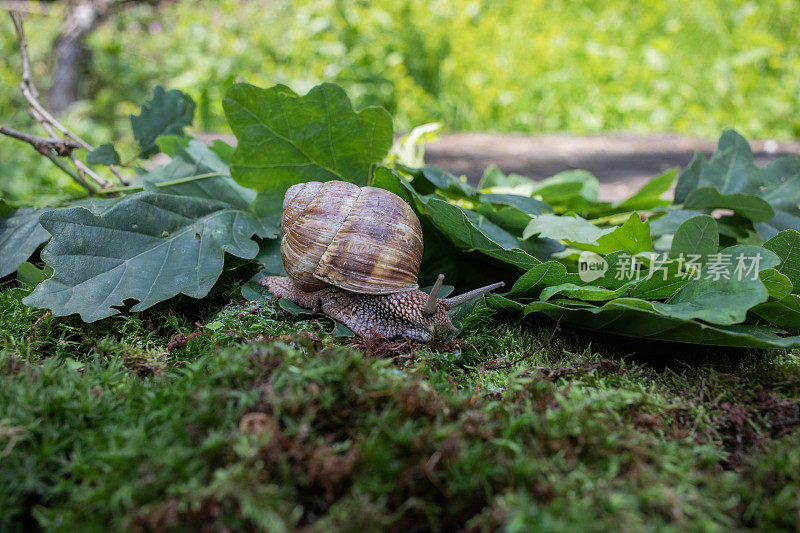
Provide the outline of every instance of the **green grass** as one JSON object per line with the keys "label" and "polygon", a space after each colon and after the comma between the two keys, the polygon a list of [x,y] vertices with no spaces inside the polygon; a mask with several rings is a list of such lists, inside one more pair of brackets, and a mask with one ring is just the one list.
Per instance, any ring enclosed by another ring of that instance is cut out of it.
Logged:
{"label": "green grass", "polygon": [[[243,302],[235,289],[201,302],[179,299],[140,314],[120,316],[92,325],[26,308],[19,301],[30,289],[10,288],[0,291],[0,530],[53,529],[195,529],[199,527],[280,531],[306,526],[319,531],[335,528],[450,530],[463,527],[525,531],[535,526],[553,531],[627,529],[796,529],[800,524],[800,359],[796,354],[710,350],[690,352],[685,346],[648,345],[554,328],[550,322],[509,323],[480,312],[469,317],[462,342],[418,347],[368,344],[361,347],[393,357],[368,356],[330,334],[333,324],[325,318],[298,322],[269,301]],[[506,369],[504,363],[528,355]]]}
{"label": "green grass", "polygon": [[[113,140],[124,161],[137,153],[126,123],[157,85],[184,90],[198,103],[195,127],[201,131],[228,131],[222,110],[222,97],[237,78],[262,86],[285,83],[301,94],[324,80],[342,85],[357,107],[381,105],[391,112],[398,132],[428,122],[442,122],[447,130],[596,133],[609,131],[672,132],[712,139],[731,126],[751,139],[800,137],[800,3],[790,0],[756,3],[743,0],[671,0],[659,2],[502,0],[488,3],[469,0],[376,0],[368,2],[281,0],[265,3],[205,0],[199,8],[196,1],[141,3],[121,9],[92,32],[87,41],[93,59],[82,74],[80,98],[61,121],[95,145]],[[6,138],[0,140],[0,195],[27,203],[74,195],[77,189],[31,149]],[[35,129],[18,88],[21,67],[10,19],[0,16],[0,55],[9,60],[0,65],[0,115],[4,124],[19,129]],[[41,93],[46,95],[53,66],[52,44],[58,35],[63,7],[54,2],[47,14],[31,14],[27,20],[34,74]]]}

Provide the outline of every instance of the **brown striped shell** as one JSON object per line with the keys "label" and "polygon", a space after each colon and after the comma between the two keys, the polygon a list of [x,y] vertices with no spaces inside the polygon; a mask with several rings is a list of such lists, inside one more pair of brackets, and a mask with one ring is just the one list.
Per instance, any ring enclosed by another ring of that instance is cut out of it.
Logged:
{"label": "brown striped shell", "polygon": [[419,221],[410,206],[398,196],[386,190],[370,187],[361,187],[341,181],[298,183],[287,190],[283,205],[281,254],[284,268],[299,289],[310,292],[322,289],[328,284],[356,293],[365,294],[388,294],[418,288],[417,278],[423,250],[422,232]]}

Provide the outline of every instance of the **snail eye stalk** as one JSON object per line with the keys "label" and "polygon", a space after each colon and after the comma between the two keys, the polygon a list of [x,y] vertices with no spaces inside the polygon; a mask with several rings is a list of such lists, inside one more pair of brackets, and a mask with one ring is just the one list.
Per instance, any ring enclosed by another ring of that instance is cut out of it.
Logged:
{"label": "snail eye stalk", "polygon": [[476,289],[460,295],[443,300],[444,307],[449,310],[470,300],[476,297],[496,289],[504,286],[504,282],[501,281],[481,288]]}
{"label": "snail eye stalk", "polygon": [[431,315],[435,313],[436,307],[437,297],[441,289],[443,282],[444,276],[443,274],[439,274],[435,283],[429,295],[423,310],[423,315]]}

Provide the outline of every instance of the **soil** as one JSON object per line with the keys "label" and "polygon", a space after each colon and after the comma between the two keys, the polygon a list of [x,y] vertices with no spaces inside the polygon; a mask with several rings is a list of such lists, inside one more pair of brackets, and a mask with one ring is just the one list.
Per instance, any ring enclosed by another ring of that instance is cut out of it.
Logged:
{"label": "soil", "polygon": [[[516,134],[474,133],[454,133],[444,135],[426,147],[426,162],[457,175],[466,175],[470,184],[477,185],[486,167],[495,164],[505,173],[515,173],[539,180],[565,170],[578,169],[588,170],[600,180],[600,200],[613,201],[630,196],[650,178],[673,167],[685,167],[697,151],[709,155],[716,149],[716,141],[669,134],[611,134],[592,136],[577,136],[566,134],[552,134],[537,136]],[[780,156],[800,156],[800,142],[778,142],[773,140],[751,141],[756,164],[762,166]],[[196,137],[207,144],[218,138],[235,145],[236,140],[232,135],[200,134]]]}
{"label": "soil", "polygon": [[[446,134],[426,148],[426,162],[458,175],[466,175],[470,184],[477,184],[485,168],[494,163],[505,173],[514,173],[540,180],[565,170],[584,169],[594,174],[600,182],[600,196],[602,200],[612,201],[628,197],[650,178],[673,167],[685,167],[697,151],[709,156],[716,148],[716,141],[665,134],[636,135],[632,134],[614,134],[582,137],[563,134],[536,136],[478,133]],[[800,142],[779,142],[767,140],[751,142],[755,163],[761,167],[779,156],[800,156]]]}

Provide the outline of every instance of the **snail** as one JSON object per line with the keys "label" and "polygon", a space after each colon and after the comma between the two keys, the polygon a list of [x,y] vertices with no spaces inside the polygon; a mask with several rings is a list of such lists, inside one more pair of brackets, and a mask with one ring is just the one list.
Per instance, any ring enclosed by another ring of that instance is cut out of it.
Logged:
{"label": "snail", "polygon": [[422,231],[419,221],[410,206],[397,195],[381,188],[361,187],[344,181],[304,182],[291,186],[286,193],[283,201],[281,258],[288,276],[268,276],[259,280],[275,297],[287,299],[299,305],[328,315],[362,337],[409,338],[427,343],[439,334],[458,331],[451,322],[448,311],[463,303],[504,285],[499,282],[451,298],[437,299],[444,277],[440,273],[430,295],[418,289],[417,279],[423,248]]}

